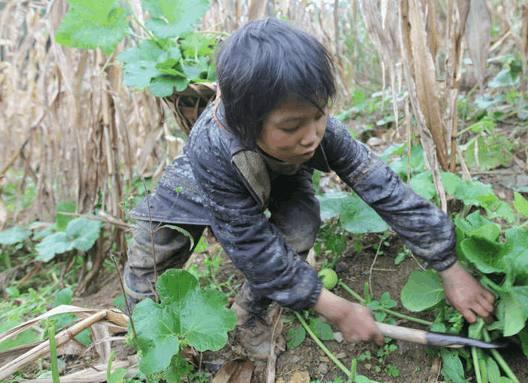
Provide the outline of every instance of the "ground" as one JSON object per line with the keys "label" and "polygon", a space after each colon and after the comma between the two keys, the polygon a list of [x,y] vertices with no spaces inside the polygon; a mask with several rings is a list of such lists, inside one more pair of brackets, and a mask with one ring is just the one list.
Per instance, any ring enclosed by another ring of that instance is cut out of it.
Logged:
{"label": "ground", "polygon": [[[441,365],[437,349],[399,341],[395,343],[398,348],[379,359],[375,353],[381,349],[373,344],[346,344],[345,342],[327,341],[326,345],[340,360],[346,367],[350,366],[352,358],[359,358],[358,373],[367,376],[380,382],[395,383],[413,383],[440,382],[439,378]],[[349,248],[336,265],[336,270],[345,283],[357,292],[363,292],[365,282],[370,282],[373,296],[377,298],[384,292],[389,292],[392,298],[399,302],[399,294],[410,272],[420,269],[417,261],[410,256],[397,267],[394,262],[395,255],[403,248],[401,242],[393,237],[383,248],[383,255],[377,257],[375,264],[373,264],[379,240],[378,236],[368,236],[364,239],[365,245],[360,253]],[[325,382],[344,375],[329,359],[308,336],[299,347],[282,352],[277,361],[277,382],[305,382],[309,374],[310,379]],[[111,307],[113,299],[121,294],[118,278],[113,274],[104,279],[100,290],[95,294],[89,296],[77,298],[75,303],[84,307]],[[528,381],[528,370],[525,359],[517,346],[513,346],[501,352],[522,383]],[[237,357],[230,344],[220,351],[202,356],[202,367],[214,372],[220,368],[222,364]],[[242,276],[227,259],[223,258],[222,265],[215,275],[216,283],[222,283],[231,277],[230,285],[235,289],[242,282]],[[299,324],[291,313],[286,310],[282,315],[284,337],[290,327]],[[194,263],[203,264],[205,254],[194,257]],[[421,326],[400,320],[398,324],[419,328]],[[389,376],[387,371],[395,367],[399,376]],[[336,289],[339,295],[350,298],[344,290]],[[423,315],[407,312],[408,314],[425,319],[430,319]],[[399,303],[395,311],[406,313]],[[118,346],[122,355],[127,346]],[[371,356],[370,360],[362,360],[368,352]],[[127,353],[133,353],[129,348]]]}

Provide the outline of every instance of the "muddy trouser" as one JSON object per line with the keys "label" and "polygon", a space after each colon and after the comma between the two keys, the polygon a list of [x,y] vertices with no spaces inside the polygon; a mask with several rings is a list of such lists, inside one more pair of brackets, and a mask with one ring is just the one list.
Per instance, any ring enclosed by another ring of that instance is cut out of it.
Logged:
{"label": "muddy trouser", "polygon": [[[196,245],[206,226],[196,225],[177,225],[188,233],[185,235],[169,226],[175,225],[156,222],[150,222],[138,220],[135,226],[132,242],[129,247],[128,258],[124,271],[124,283],[128,301],[133,304],[146,297],[153,297],[155,282],[155,277],[160,275],[169,268],[182,268],[192,253],[191,242],[189,238],[190,233]],[[321,224],[319,205],[312,188],[310,177],[278,176],[272,183],[272,191],[268,208],[271,214],[269,219],[282,233],[287,244],[297,251],[301,256],[305,256],[312,247]],[[257,299],[246,282],[242,287],[236,298],[236,302],[243,308],[257,315],[262,315],[271,302],[269,299]]]}

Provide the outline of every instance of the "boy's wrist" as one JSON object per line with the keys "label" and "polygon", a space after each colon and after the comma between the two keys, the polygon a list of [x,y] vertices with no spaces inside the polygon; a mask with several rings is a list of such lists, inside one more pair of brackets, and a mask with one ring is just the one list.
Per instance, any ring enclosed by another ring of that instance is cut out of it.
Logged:
{"label": "boy's wrist", "polygon": [[344,299],[332,293],[328,289],[323,288],[319,297],[314,307],[314,309],[318,314],[322,315],[331,322],[337,322],[345,316],[345,312],[343,309],[344,305],[339,301]]}
{"label": "boy's wrist", "polygon": [[449,279],[453,277],[454,276],[459,275],[462,271],[462,273],[466,273],[465,269],[462,266],[458,261],[456,261],[450,266],[446,269],[439,271],[439,274],[443,280]]}

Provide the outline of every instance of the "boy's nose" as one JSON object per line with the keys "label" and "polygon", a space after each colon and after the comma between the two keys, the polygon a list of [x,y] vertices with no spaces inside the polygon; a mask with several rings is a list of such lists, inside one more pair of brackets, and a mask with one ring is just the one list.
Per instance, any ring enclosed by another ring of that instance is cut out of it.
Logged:
{"label": "boy's nose", "polygon": [[301,142],[300,142],[303,147],[308,147],[314,146],[318,139],[317,134],[317,128],[316,124],[313,124],[307,128],[306,132],[302,138]]}

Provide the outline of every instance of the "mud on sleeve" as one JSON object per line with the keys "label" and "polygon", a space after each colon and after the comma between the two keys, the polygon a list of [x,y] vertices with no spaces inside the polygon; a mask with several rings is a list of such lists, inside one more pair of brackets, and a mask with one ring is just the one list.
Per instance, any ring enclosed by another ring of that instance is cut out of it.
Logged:
{"label": "mud on sleeve", "polygon": [[456,260],[455,249],[455,234],[453,225],[446,214],[434,205],[417,194],[408,186],[382,161],[378,158],[363,144],[353,139],[341,123],[332,119],[329,123],[327,130],[328,137],[325,150],[330,166],[346,184],[353,188],[355,192],[379,214],[404,241],[410,250],[438,272],[450,267]]}
{"label": "mud on sleeve", "polygon": [[241,270],[249,282],[252,291],[258,298],[267,298],[277,302],[281,305],[296,310],[300,310],[314,306],[321,292],[321,283],[315,271],[290,248],[286,244],[280,232],[267,218],[260,207],[243,184],[230,161],[228,153],[221,153],[222,149],[206,145],[201,145],[205,150],[198,148],[189,153],[194,174],[205,195],[210,213],[210,224],[214,234],[236,267]]}

